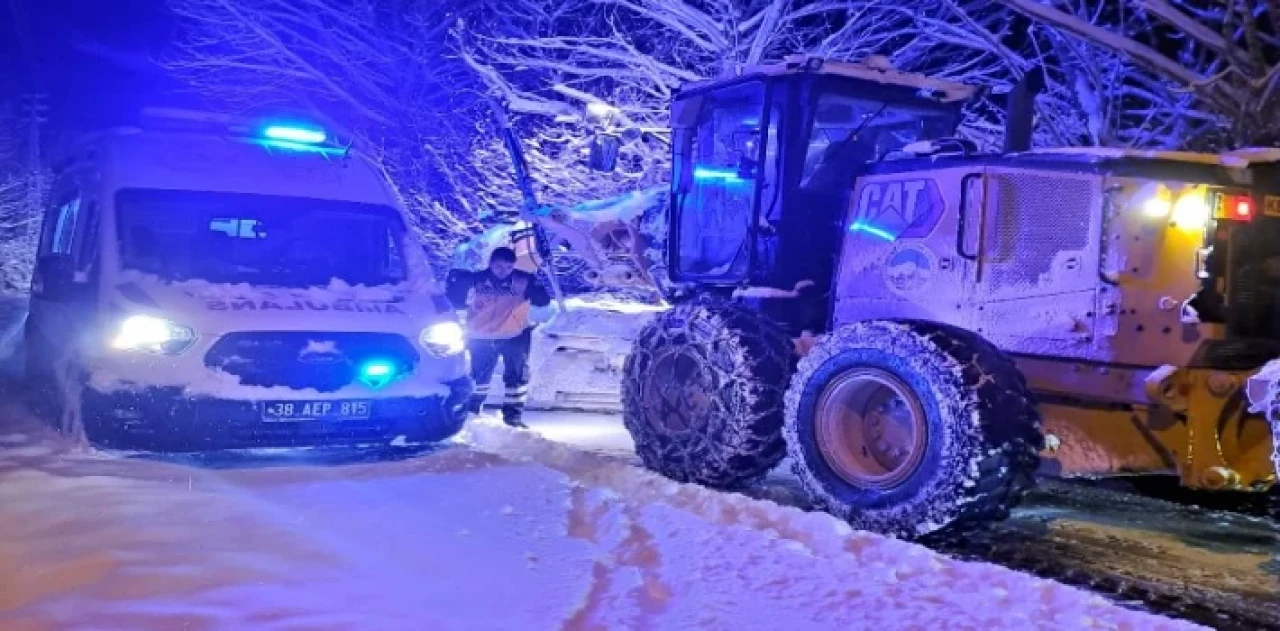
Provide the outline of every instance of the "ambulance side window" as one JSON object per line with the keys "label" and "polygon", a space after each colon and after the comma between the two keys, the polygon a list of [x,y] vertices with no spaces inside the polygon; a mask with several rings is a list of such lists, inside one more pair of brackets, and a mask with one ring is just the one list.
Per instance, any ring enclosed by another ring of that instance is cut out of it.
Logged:
{"label": "ambulance side window", "polygon": [[43,234],[39,250],[41,255],[56,254],[74,255],[77,243],[76,232],[81,220],[81,209],[82,201],[79,192],[74,190],[63,190],[61,195],[57,195],[45,218]]}

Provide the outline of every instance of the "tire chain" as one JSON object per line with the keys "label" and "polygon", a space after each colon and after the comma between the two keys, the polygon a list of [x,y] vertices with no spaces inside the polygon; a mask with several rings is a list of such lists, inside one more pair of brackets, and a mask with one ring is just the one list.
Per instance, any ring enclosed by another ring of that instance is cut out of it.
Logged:
{"label": "tire chain", "polygon": [[[711,428],[713,434],[702,436],[692,429],[695,445],[691,448],[676,441],[655,440],[647,419],[624,414],[624,423],[632,436],[650,438],[637,440],[637,452],[648,467],[681,482],[694,482],[720,488],[739,487],[766,474],[782,458],[785,449],[781,433],[781,402],[790,365],[790,344],[777,328],[755,312],[736,304],[701,296],[668,315],[687,317],[686,327],[668,330],[664,325],[668,318],[661,317],[642,331],[624,367],[623,397],[626,409],[645,408],[643,377],[656,359],[651,349],[683,346],[696,355],[705,367],[715,372],[720,388],[713,394],[709,415],[739,420]],[[747,363],[739,367],[723,360],[727,354],[747,354]],[[746,379],[749,374],[781,372],[766,379]],[[664,463],[680,463],[675,470]],[[715,464],[712,470],[698,463]]]}
{"label": "tire chain", "polygon": [[[929,333],[927,339],[944,351],[952,351],[960,345],[971,357],[965,366],[967,382],[982,384],[980,388],[991,394],[979,397],[979,401],[990,401],[987,418],[1006,415],[1015,410],[1017,417],[1007,422],[990,424],[983,430],[997,434],[996,444],[1004,443],[1009,446],[978,464],[980,469],[1009,467],[1012,476],[983,476],[982,480],[1001,481],[1001,485],[980,489],[978,496],[985,505],[976,512],[991,518],[1004,519],[1010,511],[1035,484],[1035,473],[1039,465],[1039,452],[1043,445],[1040,420],[1035,401],[1020,370],[994,346],[977,336],[967,342],[940,329]],[[997,369],[983,373],[983,365]],[[1011,434],[1010,429],[1019,430],[1018,434]],[[957,524],[962,530],[967,524]]]}

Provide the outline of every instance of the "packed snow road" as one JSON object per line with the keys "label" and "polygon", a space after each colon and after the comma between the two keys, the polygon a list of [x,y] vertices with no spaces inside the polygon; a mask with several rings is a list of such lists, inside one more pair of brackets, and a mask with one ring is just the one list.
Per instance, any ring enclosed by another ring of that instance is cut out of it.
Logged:
{"label": "packed snow road", "polygon": [[1181,629],[1192,625],[1124,609],[1090,593],[988,564],[958,562],[915,545],[852,531],[829,516],[667,481],[621,461],[486,423],[473,423],[465,442],[373,462],[339,454],[313,454],[311,464],[298,451],[243,455],[238,459],[142,458],[72,449],[10,402],[0,412],[0,629],[567,629],[922,628],[1003,629],[1052,628]]}
{"label": "packed snow road", "polygon": [[[925,543],[936,550],[957,558],[987,561],[1086,588],[1124,602],[1222,629],[1280,629],[1280,526],[1273,521],[1232,512],[1206,510],[1127,492],[1044,478],[1007,520],[980,530],[929,538]],[[618,423],[602,417],[560,416],[547,419],[536,428],[545,436],[637,464],[627,434]],[[747,491],[754,497],[801,508],[808,508],[796,481],[785,473],[785,463],[762,484]]]}

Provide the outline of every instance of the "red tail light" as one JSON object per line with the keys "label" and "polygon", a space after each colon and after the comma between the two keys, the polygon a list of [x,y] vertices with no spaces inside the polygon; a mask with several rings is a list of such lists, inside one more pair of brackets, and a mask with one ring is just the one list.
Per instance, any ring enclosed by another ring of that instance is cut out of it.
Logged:
{"label": "red tail light", "polygon": [[1214,214],[1215,219],[1222,219],[1235,221],[1248,222],[1254,218],[1254,200],[1248,195],[1219,193]]}
{"label": "red tail light", "polygon": [[1250,221],[1253,217],[1253,203],[1250,197],[1242,196],[1237,196],[1229,199],[1229,208],[1232,209],[1231,215],[1234,219],[1242,221]]}

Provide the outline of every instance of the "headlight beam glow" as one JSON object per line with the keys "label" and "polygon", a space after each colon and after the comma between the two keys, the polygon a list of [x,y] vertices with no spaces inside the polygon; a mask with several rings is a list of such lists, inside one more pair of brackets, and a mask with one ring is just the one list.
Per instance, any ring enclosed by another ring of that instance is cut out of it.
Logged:
{"label": "headlight beam glow", "polygon": [[465,332],[457,322],[445,321],[430,325],[421,332],[419,339],[420,344],[430,353],[439,357],[445,357],[458,354],[465,350]]}

